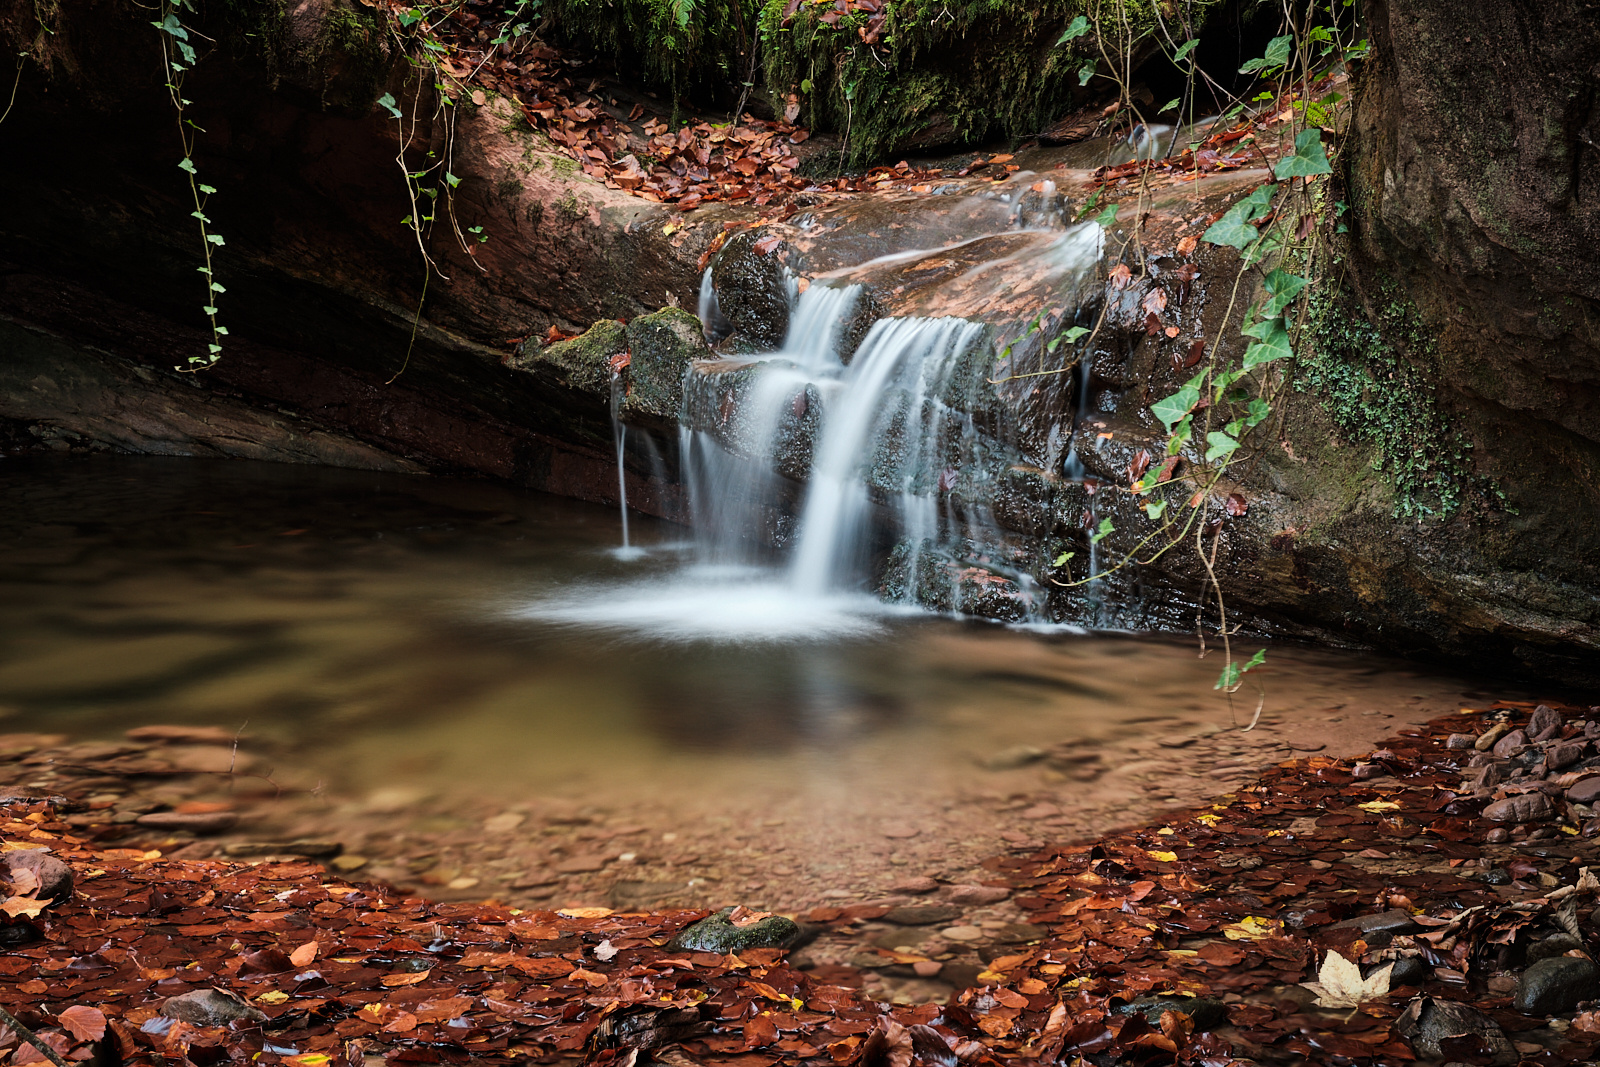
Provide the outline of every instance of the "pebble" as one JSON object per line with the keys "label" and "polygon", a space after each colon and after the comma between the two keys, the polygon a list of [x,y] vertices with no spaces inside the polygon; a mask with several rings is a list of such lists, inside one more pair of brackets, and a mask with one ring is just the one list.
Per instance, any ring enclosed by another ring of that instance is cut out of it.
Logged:
{"label": "pebble", "polygon": [[554,870],[565,873],[584,873],[597,872],[604,869],[611,857],[603,855],[575,856],[552,866]]}
{"label": "pebble", "polygon": [[1527,735],[1537,741],[1549,740],[1562,730],[1563,722],[1561,715],[1548,705],[1538,705],[1533,712],[1526,730]]}
{"label": "pebble", "polygon": [[1476,740],[1474,735],[1462,733],[1454,733],[1447,738],[1446,747],[1453,750],[1470,749],[1474,747]]}
{"label": "pebble", "polygon": [[1498,822],[1512,822],[1516,823],[1538,821],[1549,818],[1553,813],[1553,807],[1548,797],[1539,792],[1515,795],[1492,803],[1483,808],[1482,817]]}
{"label": "pebble", "polygon": [[939,888],[939,883],[931,877],[923,876],[903,880],[887,888],[890,893],[921,894],[932,892]]}
{"label": "pebble", "polygon": [[237,813],[229,811],[205,812],[172,812],[155,812],[142,815],[135,820],[137,825],[158,829],[186,831],[199,834],[225,831],[236,825],[239,818]]}
{"label": "pebble", "polygon": [[1494,756],[1501,758],[1509,758],[1519,753],[1528,743],[1528,736],[1522,730],[1516,730],[1502,736],[1493,746],[1492,751]]}
{"label": "pebble", "polygon": [[37,884],[34,895],[35,899],[60,902],[70,898],[73,888],[73,875],[69,866],[63,861],[40,850],[23,848],[0,854],[0,877],[13,884],[23,870],[29,872]]}
{"label": "pebble", "polygon": [[149,725],[128,730],[125,735],[130,741],[202,744],[230,744],[236,740],[236,734],[223,728],[210,726]]}
{"label": "pebble", "polygon": [[517,812],[506,812],[486,819],[483,825],[486,832],[495,833],[508,832],[517,828],[522,825],[526,818],[525,814]]}
{"label": "pebble", "polygon": [[1566,797],[1575,803],[1592,804],[1600,800],[1600,775],[1592,775],[1573,784],[1566,792]]}
{"label": "pebble", "polygon": [[236,995],[217,988],[205,988],[171,997],[164,1002],[160,1010],[162,1015],[190,1025],[203,1028],[222,1027],[240,1019],[258,1023],[267,1021],[266,1014],[246,1003]]}
{"label": "pebble", "polygon": [[1038,820],[1063,815],[1062,809],[1052,804],[1044,803],[1032,806],[1022,811],[1019,817],[1029,820]]}
{"label": "pebble", "polygon": [[1044,750],[1029,745],[1019,745],[994,753],[981,761],[981,765],[990,770],[1003,770],[1020,768],[1044,759],[1047,754]]}
{"label": "pebble", "polygon": [[980,940],[984,937],[984,933],[978,926],[964,925],[946,927],[940,931],[940,935],[948,940],[962,942],[971,942]]}
{"label": "pebble", "polygon": [[356,854],[350,854],[337,857],[333,860],[331,865],[337,870],[344,873],[351,873],[366,867],[370,862],[368,857]]}
{"label": "pebble", "polygon": [[935,978],[943,968],[943,964],[935,960],[921,960],[912,964],[913,972],[920,978]]}
{"label": "pebble", "polygon": [[692,951],[725,953],[754,948],[791,946],[801,937],[801,929],[795,922],[783,916],[773,915],[745,926],[735,926],[729,917],[735,909],[728,907],[709,917],[691,925],[678,933],[668,944],[669,951]]}
{"label": "pebble", "polygon": [[1553,744],[1545,751],[1545,766],[1551,770],[1560,770],[1577,762],[1582,758],[1585,747],[1583,743],[1575,742]]}
{"label": "pebble", "polygon": [[980,906],[998,903],[1007,899],[1011,891],[1003,887],[972,885],[953,885],[946,888],[942,895],[954,904],[973,906]]}
{"label": "pebble", "polygon": [[918,836],[921,831],[916,827],[905,824],[885,824],[881,831],[884,837],[895,839],[906,839]]}
{"label": "pebble", "polygon": [[961,917],[963,909],[954,905],[909,905],[890,909],[883,917],[885,921],[901,925],[917,926],[948,922]]}

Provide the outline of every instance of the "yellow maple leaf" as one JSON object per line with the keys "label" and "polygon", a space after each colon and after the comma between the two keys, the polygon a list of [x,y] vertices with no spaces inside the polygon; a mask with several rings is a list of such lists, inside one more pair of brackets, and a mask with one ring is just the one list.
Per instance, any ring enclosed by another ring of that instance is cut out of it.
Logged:
{"label": "yellow maple leaf", "polygon": [[1224,936],[1230,940],[1253,940],[1278,935],[1282,929],[1282,923],[1278,921],[1256,916],[1248,916],[1239,922],[1225,925],[1221,928]]}
{"label": "yellow maple leaf", "polygon": [[1175,862],[1178,858],[1176,853],[1168,851],[1146,850],[1148,855],[1154,859],[1161,862]]}
{"label": "yellow maple leaf", "polygon": [[1386,811],[1399,810],[1400,806],[1398,803],[1380,800],[1375,800],[1356,805],[1361,809],[1369,812],[1376,813]]}
{"label": "yellow maple leaf", "polygon": [[254,998],[259,1002],[271,1005],[282,1003],[289,999],[289,994],[279,990],[272,990],[261,994]]}

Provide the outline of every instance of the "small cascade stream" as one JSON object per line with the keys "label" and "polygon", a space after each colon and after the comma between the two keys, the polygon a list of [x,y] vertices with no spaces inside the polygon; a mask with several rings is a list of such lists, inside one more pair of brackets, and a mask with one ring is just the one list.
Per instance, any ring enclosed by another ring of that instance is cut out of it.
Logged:
{"label": "small cascade stream", "polygon": [[[646,575],[606,590],[568,591],[528,606],[531,617],[678,639],[789,639],[871,629],[885,612],[934,608],[967,614],[973,594],[1004,600],[1003,610],[979,612],[1013,621],[1043,621],[1044,592],[988,509],[996,486],[1023,456],[996,423],[996,411],[1059,395],[1064,409],[1050,415],[1052,400],[1013,420],[1051,445],[1045,463],[1070,479],[1084,477],[1069,443],[1064,464],[1059,452],[1088,398],[1083,376],[1027,382],[1006,399],[995,393],[996,338],[1017,337],[1028,320],[1012,306],[994,323],[981,318],[985,292],[1002,305],[1018,269],[1059,280],[1047,295],[1068,306],[1037,308],[1058,322],[1074,322],[1079,283],[1100,257],[1101,229],[1090,223],[1044,231],[1035,258],[1013,246],[998,257],[976,258],[947,284],[960,306],[980,314],[880,316],[867,284],[852,282],[847,271],[807,281],[786,272],[781,281],[790,303],[786,336],[778,349],[699,360],[684,375],[678,434],[678,469],[695,538],[688,555],[657,552]],[[731,334],[709,269],[702,280],[698,310],[708,340]],[[971,238],[941,249],[895,252],[853,268],[865,274],[970,248]],[[620,492],[625,496],[626,427],[613,416]],[[652,554],[632,544],[625,515],[619,556]]]}

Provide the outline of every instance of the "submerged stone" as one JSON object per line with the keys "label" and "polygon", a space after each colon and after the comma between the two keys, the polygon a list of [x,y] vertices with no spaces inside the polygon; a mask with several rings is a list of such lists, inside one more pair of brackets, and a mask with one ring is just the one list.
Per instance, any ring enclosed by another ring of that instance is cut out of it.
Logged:
{"label": "submerged stone", "polygon": [[735,925],[731,918],[735,908],[727,907],[713,915],[689,926],[674,937],[667,946],[670,951],[698,951],[724,954],[752,948],[788,948],[793,946],[801,936],[801,930],[794,921],[783,916],[772,915],[745,926]]}
{"label": "submerged stone", "polygon": [[1562,955],[1539,960],[1527,969],[1519,980],[1513,1002],[1514,1008],[1526,1014],[1543,1015],[1569,1011],[1580,1001],[1594,999],[1600,992],[1600,966],[1589,959]]}
{"label": "submerged stone", "polygon": [[1152,995],[1137,998],[1113,1009],[1118,1015],[1141,1015],[1158,1028],[1162,1014],[1168,1011],[1190,1015],[1196,1031],[1210,1030],[1226,1021],[1226,1008],[1222,1001],[1210,998],[1175,995]]}
{"label": "submerged stone", "polygon": [[267,1016],[231,992],[213,987],[193,991],[168,998],[160,1009],[162,1015],[200,1028],[221,1027],[240,1020],[258,1023],[267,1021]]}

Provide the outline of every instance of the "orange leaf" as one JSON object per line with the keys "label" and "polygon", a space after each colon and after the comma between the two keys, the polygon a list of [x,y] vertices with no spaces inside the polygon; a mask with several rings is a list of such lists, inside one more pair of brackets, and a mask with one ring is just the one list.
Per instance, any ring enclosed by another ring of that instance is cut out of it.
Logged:
{"label": "orange leaf", "polygon": [[97,1041],[104,1037],[107,1024],[106,1016],[101,1010],[90,1006],[77,1005],[65,1009],[57,1015],[58,1022],[79,1041]]}
{"label": "orange leaf", "polygon": [[295,967],[300,968],[307,967],[317,957],[320,947],[318,942],[313,940],[298,947],[291,952],[288,958]]}
{"label": "orange leaf", "polygon": [[415,985],[427,980],[431,974],[431,970],[418,973],[403,973],[386,975],[381,980],[381,984],[385,987],[391,988]]}
{"label": "orange leaf", "polygon": [[417,1017],[413,1014],[406,1012],[400,1012],[383,1027],[384,1032],[391,1033],[407,1033],[414,1029],[418,1023]]}

